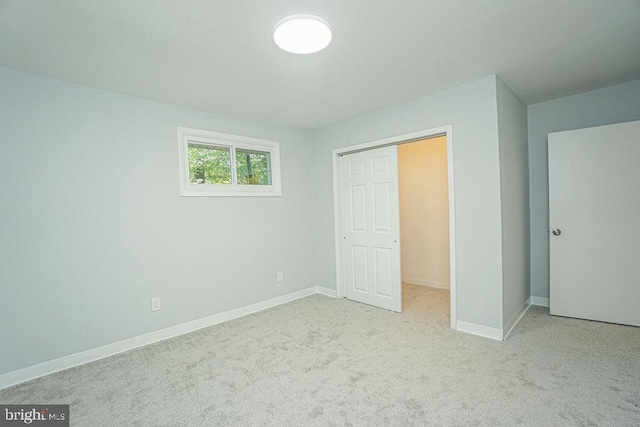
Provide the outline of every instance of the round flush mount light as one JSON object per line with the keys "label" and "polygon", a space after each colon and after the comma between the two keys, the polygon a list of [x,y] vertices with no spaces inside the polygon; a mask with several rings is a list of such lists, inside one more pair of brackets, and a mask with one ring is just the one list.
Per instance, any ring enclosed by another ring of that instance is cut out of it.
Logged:
{"label": "round flush mount light", "polygon": [[273,37],[276,44],[285,51],[298,54],[307,54],[317,52],[325,48],[331,41],[332,37],[332,33],[327,22],[322,18],[312,15],[293,15],[282,19],[275,26]]}

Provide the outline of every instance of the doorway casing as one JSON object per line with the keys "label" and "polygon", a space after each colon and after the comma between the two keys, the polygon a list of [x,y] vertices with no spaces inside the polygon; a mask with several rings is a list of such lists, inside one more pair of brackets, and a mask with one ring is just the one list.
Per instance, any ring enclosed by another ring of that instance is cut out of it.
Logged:
{"label": "doorway casing", "polygon": [[447,157],[449,224],[450,296],[450,325],[452,329],[457,329],[456,290],[455,227],[454,170],[453,143],[452,125],[444,126],[396,136],[379,140],[340,148],[332,150],[334,206],[334,234],[336,273],[336,291],[338,299],[345,297],[345,284],[343,279],[342,246],[342,221],[341,190],[340,157],[346,154],[378,148],[385,146],[397,145],[446,135]]}

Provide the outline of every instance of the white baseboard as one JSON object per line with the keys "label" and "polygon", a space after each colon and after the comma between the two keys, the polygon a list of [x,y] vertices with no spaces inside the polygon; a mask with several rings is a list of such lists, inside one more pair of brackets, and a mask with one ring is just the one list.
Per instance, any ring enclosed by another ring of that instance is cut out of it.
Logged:
{"label": "white baseboard", "polygon": [[59,358],[0,375],[0,389],[33,379],[97,360],[180,335],[235,319],[318,293],[324,295],[335,297],[337,291],[319,286],[312,287],[257,303],[247,306],[210,316],[121,341]]}
{"label": "white baseboard", "polygon": [[334,298],[337,298],[337,291],[334,289],[332,289],[320,286],[315,286],[315,293]]}
{"label": "white baseboard", "polygon": [[503,341],[503,329],[493,328],[468,322],[461,321],[457,321],[456,326],[456,330],[467,333],[487,338],[493,339],[499,341]]}
{"label": "white baseboard", "polygon": [[450,289],[450,284],[441,282],[430,281],[422,279],[403,277],[402,280],[403,283],[424,286],[441,289]]}
{"label": "white baseboard", "polygon": [[536,297],[532,296],[530,297],[531,301],[531,305],[541,306],[545,307],[549,307],[550,305],[550,299],[545,297]]}
{"label": "white baseboard", "polygon": [[525,314],[531,306],[530,302],[532,298],[528,298],[518,309],[507,324],[504,329],[504,333],[503,340],[506,340],[509,335]]}

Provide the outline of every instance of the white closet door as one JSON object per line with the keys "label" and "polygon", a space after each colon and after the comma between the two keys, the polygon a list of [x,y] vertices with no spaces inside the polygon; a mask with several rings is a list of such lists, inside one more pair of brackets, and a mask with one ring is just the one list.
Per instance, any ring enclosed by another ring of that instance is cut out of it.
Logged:
{"label": "white closet door", "polygon": [[364,303],[398,312],[401,312],[401,283],[400,260],[397,146],[390,146],[347,155],[341,157],[341,164],[343,236],[343,255],[344,277],[347,298]]}

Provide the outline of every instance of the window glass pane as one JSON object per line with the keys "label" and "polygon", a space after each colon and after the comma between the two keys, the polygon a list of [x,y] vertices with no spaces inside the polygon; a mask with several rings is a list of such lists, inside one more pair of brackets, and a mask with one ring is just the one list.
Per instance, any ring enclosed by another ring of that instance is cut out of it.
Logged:
{"label": "window glass pane", "polygon": [[240,149],[236,149],[237,180],[237,184],[242,185],[271,185],[271,168],[270,153],[261,151]]}
{"label": "window glass pane", "polygon": [[222,147],[203,144],[188,143],[189,171],[189,179],[191,184],[231,184],[231,155],[229,147]]}

